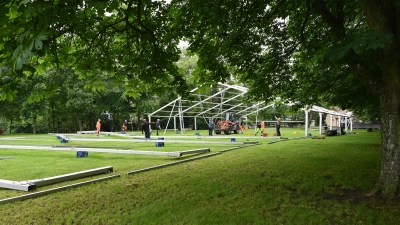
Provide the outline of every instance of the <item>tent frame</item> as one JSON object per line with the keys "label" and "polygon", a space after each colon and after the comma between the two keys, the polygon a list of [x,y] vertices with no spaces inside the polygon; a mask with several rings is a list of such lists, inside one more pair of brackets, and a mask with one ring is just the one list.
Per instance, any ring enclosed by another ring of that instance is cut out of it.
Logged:
{"label": "tent frame", "polygon": [[[213,118],[218,118],[225,119],[225,113],[232,113],[239,114],[243,119],[257,111],[273,106],[273,104],[265,106],[265,102],[259,102],[255,103],[258,107],[258,109],[254,108],[254,104],[250,106],[246,106],[237,99],[247,93],[248,89],[242,86],[219,83],[217,85],[218,91],[211,95],[205,95],[198,92],[198,87],[189,92],[195,97],[198,97],[199,100],[195,100],[191,101],[185,100],[180,96],[167,104],[148,115],[149,122],[151,122],[153,117],[163,118],[168,118],[168,124],[171,118],[173,118],[174,126],[174,131],[177,131],[177,124],[176,119],[178,116],[180,123],[179,129],[184,132],[185,128],[183,125],[183,117],[187,117],[194,118],[194,130],[197,130],[197,118],[203,118],[207,120]],[[161,112],[170,112],[169,115],[156,115]],[[202,105],[213,105],[205,109],[204,109]],[[231,96],[225,98],[225,93],[229,93]],[[200,106],[200,111],[192,111],[195,109],[199,109]],[[219,109],[217,113],[211,111]],[[178,102],[180,111],[176,106]],[[241,113],[245,112],[247,113],[245,115],[241,115]],[[216,99],[220,102],[212,101]]]}
{"label": "tent frame", "polygon": [[[196,101],[196,100],[191,101],[183,99],[180,95],[174,100],[153,112],[147,116],[150,123],[152,117],[164,118],[168,118],[168,124],[171,118],[173,118],[174,126],[174,131],[178,131],[176,118],[178,117],[180,122],[180,128],[181,132],[184,132],[186,128],[184,127],[183,120],[184,117],[194,118],[194,130],[197,130],[197,118],[202,116],[205,120],[219,118],[224,119],[224,113],[234,113],[240,115],[242,119],[246,119],[246,124],[248,115],[256,114],[260,111],[270,107],[274,107],[274,104],[267,104],[262,101],[249,104],[251,106],[246,106],[237,99],[248,92],[248,88],[237,85],[233,85],[218,83],[217,85],[218,91],[211,95],[205,95],[198,92],[198,88],[195,88],[189,92],[195,97],[197,97],[201,100]],[[338,112],[317,106],[313,106],[304,110],[305,114],[305,136],[308,136],[308,121],[309,123],[308,112],[313,111],[319,113],[319,133],[322,134],[322,113],[329,114],[332,122],[333,116],[339,116],[339,125],[342,117],[345,119],[345,127],[347,132],[347,125],[350,124],[351,132],[353,129],[353,120],[351,112],[346,114]],[[170,112],[169,115],[157,115],[162,112]],[[213,105],[206,109],[203,108],[204,104]],[[225,98],[224,93],[230,93],[230,97]],[[218,113],[211,113],[212,110],[219,109]],[[216,98],[219,98],[220,102],[211,101]],[[201,111],[191,111],[195,109],[199,109],[200,106]],[[332,123],[330,123],[330,128],[332,131]],[[205,115],[210,112],[210,117]]]}

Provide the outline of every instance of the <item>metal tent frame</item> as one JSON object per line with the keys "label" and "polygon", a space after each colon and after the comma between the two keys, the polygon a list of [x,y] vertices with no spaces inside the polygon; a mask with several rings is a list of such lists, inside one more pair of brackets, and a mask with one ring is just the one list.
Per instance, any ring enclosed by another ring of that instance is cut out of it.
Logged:
{"label": "metal tent frame", "polygon": [[151,123],[151,117],[164,118],[168,118],[167,127],[172,117],[173,119],[174,127],[174,131],[177,131],[177,123],[176,119],[179,118],[179,128],[183,133],[186,129],[184,125],[183,118],[188,117],[194,118],[194,130],[197,130],[197,119],[202,118],[207,121],[211,118],[218,118],[225,119],[224,113],[233,113],[241,115],[241,118],[247,118],[247,116],[269,107],[273,106],[273,104],[266,105],[265,102],[250,103],[246,106],[240,98],[247,93],[248,89],[242,86],[219,83],[213,87],[216,91],[210,95],[205,95],[199,92],[199,88],[196,88],[190,91],[191,96],[193,100],[183,99],[180,95],[174,100],[148,115],[148,119]]}
{"label": "metal tent frame", "polygon": [[[253,102],[246,105],[241,101],[240,97],[247,93],[248,88],[236,85],[232,85],[220,83],[213,87],[216,92],[209,95],[200,94],[198,87],[190,91],[192,99],[200,99],[198,100],[191,100],[183,99],[180,95],[179,97],[148,115],[150,123],[152,117],[163,118],[168,118],[167,126],[164,128],[167,129],[170,119],[173,118],[174,127],[174,131],[177,131],[177,123],[176,119],[179,118],[179,128],[183,133],[186,129],[184,125],[183,118],[188,117],[194,118],[194,130],[197,130],[197,118],[202,117],[207,121],[211,118],[217,118],[226,119],[222,116],[226,113],[235,113],[241,115],[241,118],[247,118],[248,115],[256,114],[260,111],[270,107],[274,107],[274,103],[268,104],[264,102]],[[342,117],[345,119],[346,132],[348,123],[350,123],[350,129],[353,130],[352,126],[353,122],[352,113],[350,112],[345,114],[317,106],[313,106],[307,109],[303,109],[305,112],[305,124],[308,124],[309,119],[308,114],[310,111],[319,112],[320,118],[319,134],[322,134],[322,114],[325,113],[330,115],[331,121],[333,116],[339,116],[339,125]],[[305,126],[305,136],[308,136],[308,126]],[[330,128],[332,131],[332,123],[330,123]]]}

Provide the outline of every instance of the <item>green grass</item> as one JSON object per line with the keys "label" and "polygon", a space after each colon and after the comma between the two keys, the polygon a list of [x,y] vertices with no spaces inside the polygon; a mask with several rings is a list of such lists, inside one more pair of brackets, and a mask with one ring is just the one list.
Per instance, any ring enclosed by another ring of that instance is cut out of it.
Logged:
{"label": "green grass", "polygon": [[[182,158],[144,155],[130,155],[103,153],[90,153],[88,158],[75,158],[75,152],[0,149],[0,156],[16,156],[12,159],[0,160],[0,178],[12,180],[34,179],[105,166],[112,166],[121,177],[59,192],[36,198],[8,203],[0,205],[0,224],[400,224],[400,206],[398,202],[384,202],[378,199],[364,197],[372,189],[380,173],[380,131],[368,132],[354,130],[358,133],[322,139],[304,139],[284,141],[273,144],[267,144],[273,139],[242,135],[221,136],[221,140],[230,141],[229,138],[236,137],[236,141],[261,141],[260,145],[224,152],[218,155],[163,168],[127,176],[125,172],[176,161]],[[213,153],[234,146],[228,145],[181,143],[167,143],[165,148],[155,148],[153,143],[105,142],[86,142],[70,141],[67,145],[104,146],[156,151],[177,151],[209,147]],[[52,135],[1,135],[0,143],[32,145],[60,145],[59,141]],[[283,136],[291,138],[304,136],[304,130],[284,128],[280,130]],[[0,189],[0,199],[21,195],[26,192]],[[37,188],[42,190],[92,179],[93,177]],[[1,140],[1,138],[23,136],[25,140],[11,141]],[[194,136],[195,131],[187,131],[184,135]],[[311,130],[312,135],[317,135],[319,131]],[[208,140],[195,138],[186,140]],[[110,136],[100,138],[121,138]],[[169,132],[166,136],[176,134]],[[202,135],[208,131],[200,131]],[[293,131],[300,131],[297,135]],[[95,137],[89,135],[83,137]]]}

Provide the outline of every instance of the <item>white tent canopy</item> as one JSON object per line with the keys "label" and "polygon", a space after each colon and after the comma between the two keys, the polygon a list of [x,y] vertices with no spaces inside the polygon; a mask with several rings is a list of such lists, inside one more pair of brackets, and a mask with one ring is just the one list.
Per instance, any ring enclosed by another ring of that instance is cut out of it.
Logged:
{"label": "white tent canopy", "polygon": [[305,111],[305,118],[306,120],[305,125],[306,123],[305,130],[305,136],[309,135],[308,134],[308,112],[312,111],[320,113],[319,114],[319,133],[321,136],[322,132],[322,117],[323,113],[330,115],[330,122],[331,120],[330,126],[330,130],[332,130],[332,124],[333,116],[338,116],[339,122],[339,126],[341,122],[341,117],[343,117],[345,122],[345,129],[347,132],[348,124],[350,124],[350,129],[352,132],[352,123],[353,125],[352,116],[352,112],[344,113],[343,113],[317,106],[312,106],[311,108],[303,110]]}

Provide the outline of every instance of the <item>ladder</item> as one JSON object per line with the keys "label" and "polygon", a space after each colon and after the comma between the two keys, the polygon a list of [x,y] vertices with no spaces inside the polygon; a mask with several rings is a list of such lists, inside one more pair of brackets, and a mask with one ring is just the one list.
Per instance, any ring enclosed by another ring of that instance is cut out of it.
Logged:
{"label": "ladder", "polygon": [[179,98],[178,105],[179,119],[181,132],[184,133],[184,122],[182,110],[182,104],[180,96]]}

